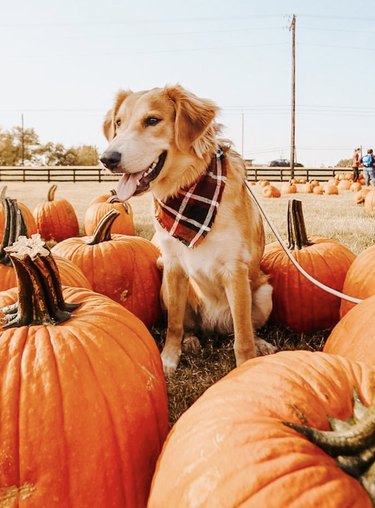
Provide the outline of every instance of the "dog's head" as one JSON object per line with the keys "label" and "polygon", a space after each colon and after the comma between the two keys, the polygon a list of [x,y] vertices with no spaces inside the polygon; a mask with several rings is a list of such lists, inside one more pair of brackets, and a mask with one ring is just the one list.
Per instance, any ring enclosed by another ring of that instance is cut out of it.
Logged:
{"label": "dog's head", "polygon": [[169,180],[168,185],[172,189],[174,180],[181,179],[183,171],[197,159],[203,160],[207,154],[211,155],[216,147],[214,119],[218,109],[214,103],[206,99],[199,98],[177,85],[134,93],[130,91],[121,91],[117,94],[113,108],[106,115],[103,128],[109,144],[101,158],[101,162],[114,173],[122,174],[117,191],[120,198],[124,200],[153,188],[163,181]]}

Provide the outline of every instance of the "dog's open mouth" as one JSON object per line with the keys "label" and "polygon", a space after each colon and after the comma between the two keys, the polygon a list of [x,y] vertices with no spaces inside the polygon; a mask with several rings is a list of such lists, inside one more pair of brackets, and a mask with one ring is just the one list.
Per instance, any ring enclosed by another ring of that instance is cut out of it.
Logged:
{"label": "dog's open mouth", "polygon": [[117,194],[120,200],[125,201],[135,195],[140,194],[148,190],[152,181],[156,179],[162,169],[167,155],[167,151],[164,151],[147,169],[136,173],[124,173],[121,178],[117,186]]}

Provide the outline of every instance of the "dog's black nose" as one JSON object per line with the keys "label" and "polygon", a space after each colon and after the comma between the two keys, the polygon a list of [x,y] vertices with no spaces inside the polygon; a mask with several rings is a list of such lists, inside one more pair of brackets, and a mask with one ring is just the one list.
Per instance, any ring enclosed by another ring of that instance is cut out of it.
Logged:
{"label": "dog's black nose", "polygon": [[121,159],[121,153],[116,151],[112,151],[110,152],[104,152],[104,153],[100,159],[100,160],[106,168],[110,169],[111,170],[115,169],[118,165]]}

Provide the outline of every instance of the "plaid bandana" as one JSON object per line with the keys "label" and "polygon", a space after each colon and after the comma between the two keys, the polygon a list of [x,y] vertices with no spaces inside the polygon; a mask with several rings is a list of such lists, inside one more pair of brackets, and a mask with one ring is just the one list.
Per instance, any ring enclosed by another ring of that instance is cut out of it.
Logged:
{"label": "plaid bandana", "polygon": [[179,240],[190,248],[198,246],[210,230],[214,221],[224,188],[226,179],[226,172],[225,159],[222,150],[217,151],[205,173],[193,184],[189,188],[181,189],[176,197],[169,197],[164,201],[154,198],[155,216],[161,226],[172,236]]}

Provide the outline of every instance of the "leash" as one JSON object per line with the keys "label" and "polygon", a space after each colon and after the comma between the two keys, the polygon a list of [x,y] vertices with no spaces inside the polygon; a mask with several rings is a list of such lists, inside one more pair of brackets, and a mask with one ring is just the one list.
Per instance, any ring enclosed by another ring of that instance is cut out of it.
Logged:
{"label": "leash", "polygon": [[290,260],[294,265],[298,269],[302,275],[315,285],[327,292],[333,295],[350,302],[357,304],[363,300],[357,298],[346,295],[334,289],[327,286],[316,279],[306,272],[293,256],[285,243],[279,234],[276,228],[267,214],[264,208],[246,180],[244,180],[246,186],[250,194],[253,198],[264,217],[274,235],[287,255]]}

